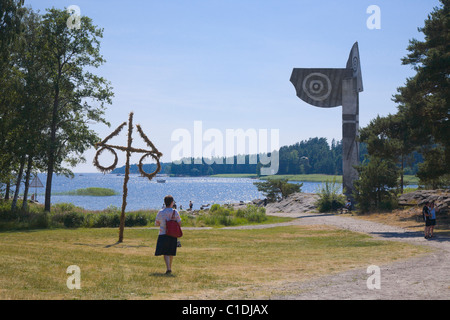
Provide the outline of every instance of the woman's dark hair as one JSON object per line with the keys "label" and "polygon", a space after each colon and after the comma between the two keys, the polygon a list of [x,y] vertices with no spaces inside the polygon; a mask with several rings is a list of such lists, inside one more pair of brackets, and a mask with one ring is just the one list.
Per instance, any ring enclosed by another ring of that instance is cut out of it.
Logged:
{"label": "woman's dark hair", "polygon": [[172,203],[174,200],[174,198],[170,195],[169,195],[164,198],[164,202],[167,208],[168,207],[172,204]]}

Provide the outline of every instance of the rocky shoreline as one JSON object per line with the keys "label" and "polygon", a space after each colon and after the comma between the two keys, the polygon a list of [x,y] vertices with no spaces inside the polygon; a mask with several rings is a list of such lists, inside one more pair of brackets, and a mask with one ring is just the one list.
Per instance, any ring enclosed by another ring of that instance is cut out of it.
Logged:
{"label": "rocky shoreline", "polygon": [[411,207],[415,206],[422,207],[428,202],[435,202],[436,208],[442,213],[450,213],[450,190],[418,190],[413,192],[412,192],[401,195],[398,200],[400,206],[407,206]]}
{"label": "rocky shoreline", "polygon": [[[300,213],[317,212],[317,208],[316,203],[319,198],[319,195],[314,193],[295,193],[286,198],[274,203],[269,203],[265,206],[267,214],[287,213],[286,214]],[[413,192],[407,193],[399,196],[398,202],[401,207],[421,207],[425,205],[425,203],[434,201],[437,209],[439,209],[441,213],[450,213],[450,191],[446,190],[418,190]],[[264,206],[264,200],[256,199],[250,202],[244,202],[228,204],[236,210],[240,208],[245,208],[249,203],[258,206]],[[204,210],[208,210],[209,206],[204,208]]]}
{"label": "rocky shoreline", "polygon": [[[315,211],[316,207],[315,202],[318,200],[319,196],[318,194],[310,193],[294,193],[288,197],[277,202],[273,203],[269,203],[265,206],[267,214],[280,213],[303,213]],[[264,200],[257,199],[245,204],[244,202],[232,204],[230,206],[237,210],[237,209],[246,207],[249,203],[258,206],[264,206]]]}
{"label": "rocky shoreline", "polygon": [[[422,207],[428,202],[435,202],[436,208],[442,213],[450,213],[450,190],[418,190],[413,192],[407,193],[399,196],[398,201],[399,205],[405,207]],[[319,194],[309,193],[296,193],[278,202],[272,203],[268,203],[266,206],[266,214],[283,213],[298,213],[317,212],[316,202],[319,198]],[[263,200],[254,200],[250,203],[259,206],[263,206],[264,204]],[[236,209],[247,205],[249,203],[241,203],[237,204],[231,205]]]}

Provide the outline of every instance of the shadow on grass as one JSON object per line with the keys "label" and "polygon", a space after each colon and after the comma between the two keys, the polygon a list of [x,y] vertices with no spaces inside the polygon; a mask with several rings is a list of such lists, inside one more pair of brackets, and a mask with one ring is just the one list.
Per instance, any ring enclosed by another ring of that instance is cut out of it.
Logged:
{"label": "shadow on grass", "polygon": [[314,218],[326,217],[330,216],[334,216],[337,214],[329,213],[318,213],[309,215],[305,216],[301,216],[295,218],[297,219]]}
{"label": "shadow on grass", "polygon": [[112,248],[110,247],[125,248],[150,248],[150,246],[142,245],[128,245],[118,242],[116,242],[116,243],[104,246],[106,245],[102,244],[96,244],[78,243],[74,243],[74,245],[84,246],[95,247]]}
{"label": "shadow on grass", "polygon": [[[413,238],[421,238],[425,237],[423,231],[408,231],[404,232],[374,232],[371,234],[377,235],[384,238],[398,238],[402,239]],[[447,237],[443,235],[436,235],[435,231],[435,236],[431,239],[429,239],[429,241],[442,242],[448,242],[450,241],[450,237]]]}
{"label": "shadow on grass", "polygon": [[161,272],[152,272],[154,273],[149,273],[149,276],[154,277],[176,277],[176,275],[172,273],[168,274],[167,275],[164,271],[163,273]]}
{"label": "shadow on grass", "polygon": [[42,231],[47,229],[23,229],[17,228],[19,229],[0,229],[0,234],[5,233],[3,234],[14,233],[30,233]]}

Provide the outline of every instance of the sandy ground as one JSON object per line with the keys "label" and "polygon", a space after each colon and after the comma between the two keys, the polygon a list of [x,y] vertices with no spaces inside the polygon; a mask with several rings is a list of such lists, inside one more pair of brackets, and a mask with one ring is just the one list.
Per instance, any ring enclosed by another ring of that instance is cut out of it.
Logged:
{"label": "sandy ground", "polygon": [[[368,274],[366,269],[354,270],[305,282],[292,282],[280,285],[279,292],[292,292],[288,295],[278,296],[271,296],[270,299],[321,300],[444,300],[450,299],[450,238],[441,237],[430,240],[424,240],[422,232],[413,232],[400,228],[354,218],[328,214],[306,213],[269,213],[273,215],[295,217],[294,221],[275,226],[290,225],[330,225],[340,228],[368,234],[379,239],[397,241],[401,241],[433,248],[432,253],[423,256],[412,258],[408,260],[380,266],[381,288],[369,290],[366,282],[372,274]],[[269,225],[257,226],[263,228],[272,227]]]}

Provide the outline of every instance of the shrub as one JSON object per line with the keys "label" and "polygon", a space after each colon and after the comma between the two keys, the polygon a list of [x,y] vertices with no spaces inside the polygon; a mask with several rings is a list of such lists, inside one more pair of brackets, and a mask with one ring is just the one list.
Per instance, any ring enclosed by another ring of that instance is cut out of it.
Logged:
{"label": "shrub", "polygon": [[395,163],[389,160],[383,159],[374,156],[366,158],[366,162],[356,168],[359,174],[359,179],[354,182],[354,196],[358,207],[362,213],[380,209],[391,210],[387,209],[393,204],[393,199],[396,198],[396,193],[398,189],[398,169]]}
{"label": "shrub", "polygon": [[119,227],[120,223],[120,218],[119,213],[98,213],[94,219],[93,227],[96,228],[112,228]]}
{"label": "shrub", "polygon": [[322,184],[318,191],[319,197],[316,203],[317,209],[318,207],[319,212],[327,212],[336,211],[341,208],[345,205],[345,196],[339,193],[340,188],[337,184],[335,179],[331,182],[327,181]]}
{"label": "shrub", "polygon": [[31,229],[45,229],[49,228],[50,224],[50,220],[48,216],[48,213],[44,211],[45,212],[33,214],[35,216],[31,219],[30,226]]}
{"label": "shrub", "polygon": [[255,222],[259,223],[267,220],[266,212],[265,208],[261,208],[254,205],[248,205],[246,209],[245,211],[244,209],[244,217],[247,221],[251,222]]}
{"label": "shrub", "polygon": [[63,218],[63,223],[66,228],[78,228],[82,226],[84,222],[84,216],[82,213],[76,212],[68,212],[70,213],[66,213]]}
{"label": "shrub", "polygon": [[399,205],[398,204],[398,199],[396,195],[395,194],[391,194],[391,196],[392,197],[383,199],[379,204],[378,208],[382,211],[391,211],[397,209],[398,209]]}
{"label": "shrub", "polygon": [[82,209],[77,207],[74,204],[70,203],[57,203],[52,206],[52,211],[55,212],[69,212],[73,211],[77,209]]}
{"label": "shrub", "polygon": [[218,204],[213,204],[210,209],[210,212],[213,212],[218,210],[219,208],[220,210],[220,205]]}
{"label": "shrub", "polygon": [[252,205],[248,205],[245,209],[238,209],[237,211],[232,208],[228,207],[221,206],[217,204],[214,204],[209,211],[209,213],[205,213],[197,217],[195,221],[190,220],[189,222],[194,222],[195,225],[208,226],[230,226],[243,225],[247,223],[259,223],[267,220],[265,208],[260,208],[256,206]]}
{"label": "shrub", "polygon": [[134,213],[130,213],[126,214],[125,222],[125,226],[129,227],[140,226],[146,226],[150,222],[150,218],[149,215],[141,212],[132,212]]}
{"label": "shrub", "polygon": [[[53,205],[50,214],[44,211],[43,206],[31,204],[26,212],[19,209],[10,211],[11,201],[0,201],[0,230],[44,229],[53,227],[62,228],[117,228],[120,224],[120,218],[121,210],[114,206],[110,206],[106,209],[100,212],[87,211],[70,203],[58,203]],[[145,226],[155,221],[157,212],[153,211],[143,211],[139,211],[126,213],[125,226],[129,227],[140,226]],[[17,207],[21,207],[20,202]]]}

